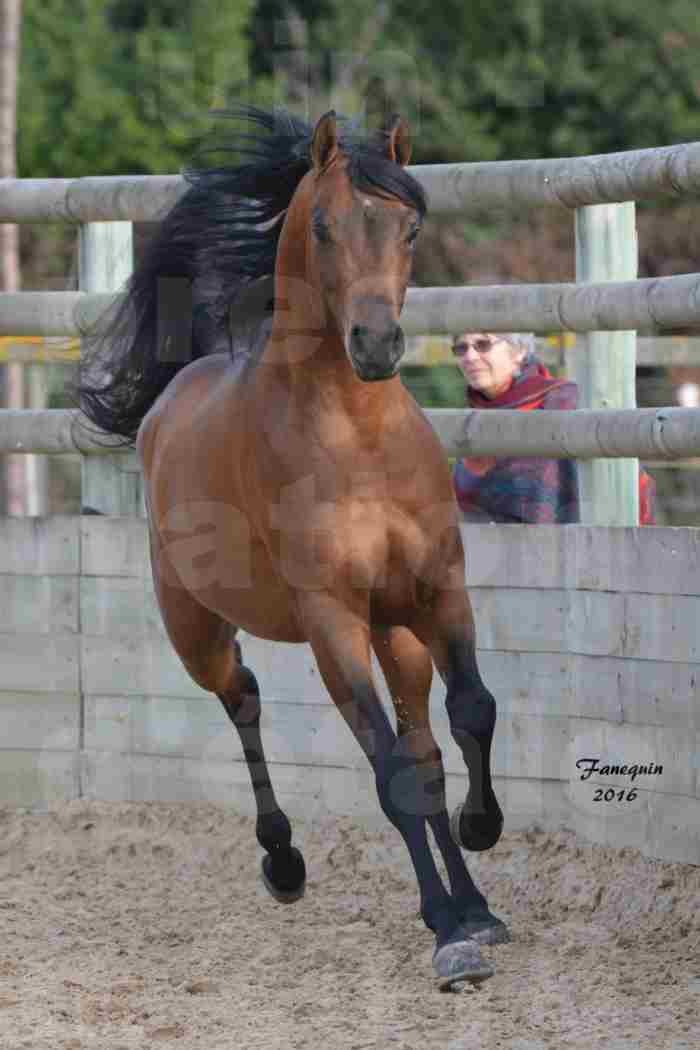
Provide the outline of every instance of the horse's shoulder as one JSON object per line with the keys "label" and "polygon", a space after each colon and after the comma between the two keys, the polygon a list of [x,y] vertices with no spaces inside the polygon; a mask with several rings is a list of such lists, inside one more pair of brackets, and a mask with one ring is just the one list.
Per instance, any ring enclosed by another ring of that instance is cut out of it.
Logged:
{"label": "horse's shoulder", "polygon": [[162,412],[170,403],[183,399],[195,398],[199,399],[206,394],[207,390],[215,384],[219,384],[226,373],[232,369],[233,365],[230,355],[225,352],[219,352],[196,359],[186,366],[174,377],[154,404],[153,408]]}
{"label": "horse's shoulder", "polygon": [[186,366],[176,375],[162,392],[146,414],[139,428],[136,441],[136,448],[141,459],[154,438],[161,422],[174,412],[180,417],[188,418],[193,411],[220,385],[223,377],[234,367],[230,355],[226,353],[217,353],[197,359]]}

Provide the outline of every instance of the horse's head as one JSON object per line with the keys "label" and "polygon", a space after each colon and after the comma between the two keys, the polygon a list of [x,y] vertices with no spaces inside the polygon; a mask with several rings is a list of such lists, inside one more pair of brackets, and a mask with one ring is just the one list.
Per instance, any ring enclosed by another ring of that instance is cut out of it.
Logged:
{"label": "horse's head", "polygon": [[339,144],[335,115],[331,112],[320,119],[314,131],[311,149],[314,185],[313,204],[310,216],[311,237],[307,241],[307,270],[319,289],[356,374],[365,381],[386,379],[396,374],[404,349],[404,335],[398,323],[412,266],[414,248],[423,210],[408,202],[402,170],[410,158],[410,139],[407,123],[396,116],[381,137],[379,149],[346,153]]}
{"label": "horse's head", "polygon": [[407,122],[395,116],[377,142],[361,145],[340,143],[335,114],[331,111],[316,124],[311,145],[312,169],[306,177],[295,210],[294,235],[300,253],[304,243],[303,270],[314,304],[314,312],[336,347],[340,342],[358,378],[367,381],[387,379],[395,375],[404,351],[404,336],[398,322],[410,274],[416,238],[425,209],[425,198],[419,185],[404,169],[411,153]]}

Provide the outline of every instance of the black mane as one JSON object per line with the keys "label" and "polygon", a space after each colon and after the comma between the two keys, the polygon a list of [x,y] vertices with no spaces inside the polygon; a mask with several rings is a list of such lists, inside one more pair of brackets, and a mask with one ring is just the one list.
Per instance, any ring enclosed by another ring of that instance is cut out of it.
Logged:
{"label": "black mane", "polygon": [[[99,428],[133,443],[144,415],[175,375],[190,361],[229,346],[228,316],[232,303],[235,328],[237,299],[257,302],[262,325],[270,308],[270,296],[245,294],[253,282],[268,289],[274,269],[279,237],[285,213],[303,176],[310,170],[311,126],[283,111],[268,112],[248,105],[215,114],[228,130],[221,142],[202,148],[184,175],[189,187],[162,222],[114,310],[83,338],[77,393],[84,413]],[[427,203],[422,188],[404,169],[388,160],[375,140],[361,135],[346,121],[340,120],[342,150],[349,157],[348,174],[353,184],[364,191],[395,196],[424,215]],[[246,330],[251,331],[251,317],[246,315]]]}

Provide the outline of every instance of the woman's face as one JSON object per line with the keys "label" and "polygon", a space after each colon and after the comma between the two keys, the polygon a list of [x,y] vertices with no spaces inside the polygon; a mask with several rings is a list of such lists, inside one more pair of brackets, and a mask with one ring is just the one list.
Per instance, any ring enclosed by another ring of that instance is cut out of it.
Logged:
{"label": "woman's face", "polygon": [[514,346],[497,334],[466,332],[456,338],[453,347],[455,359],[469,386],[487,397],[495,397],[506,391],[512,383],[515,375],[525,355],[525,350]]}

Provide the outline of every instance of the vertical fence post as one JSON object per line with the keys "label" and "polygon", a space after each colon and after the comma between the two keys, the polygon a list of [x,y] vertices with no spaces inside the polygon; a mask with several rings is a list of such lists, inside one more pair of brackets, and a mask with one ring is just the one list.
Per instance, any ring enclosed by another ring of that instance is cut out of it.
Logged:
{"label": "vertical fence post", "polygon": [[[26,457],[26,506],[25,511],[28,516],[44,516],[48,510],[48,464],[46,456],[30,454]],[[48,363],[32,363],[24,366],[26,374],[25,396],[29,409],[46,409],[48,397]]]}
{"label": "vertical fence post", "polygon": [[[91,293],[117,292],[133,272],[133,228],[131,222],[96,222],[83,225],[80,231],[79,258],[79,274],[80,290]],[[142,491],[140,473],[124,469],[127,465],[123,454],[84,456],[82,462],[82,506],[107,515],[139,515],[142,510]]]}
{"label": "vertical fence post", "polygon": [[[636,331],[592,332],[577,336],[576,345],[569,358],[568,374],[579,385],[579,407],[593,409],[636,407]],[[578,208],[575,215],[577,281],[594,282],[636,279],[638,269],[638,259],[634,201],[620,204],[595,205]],[[639,518],[638,459],[596,460],[578,463],[581,503],[581,520],[584,524],[637,526]]]}

